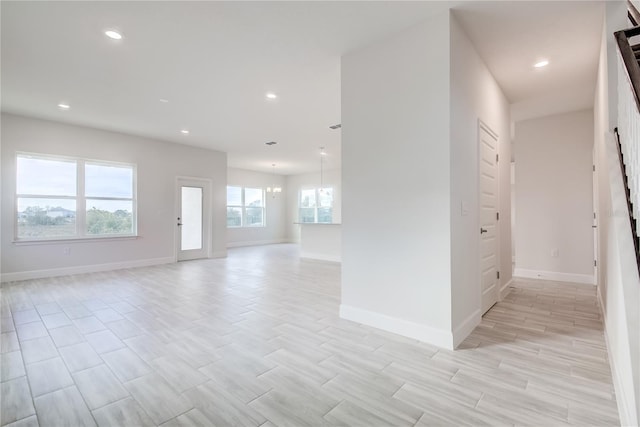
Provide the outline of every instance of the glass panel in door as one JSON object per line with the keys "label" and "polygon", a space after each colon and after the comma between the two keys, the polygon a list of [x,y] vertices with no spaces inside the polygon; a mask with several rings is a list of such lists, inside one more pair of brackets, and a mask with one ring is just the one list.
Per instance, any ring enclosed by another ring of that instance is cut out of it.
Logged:
{"label": "glass panel in door", "polygon": [[203,205],[203,189],[199,187],[193,187],[183,186],[181,189],[181,251],[202,249],[203,245]]}

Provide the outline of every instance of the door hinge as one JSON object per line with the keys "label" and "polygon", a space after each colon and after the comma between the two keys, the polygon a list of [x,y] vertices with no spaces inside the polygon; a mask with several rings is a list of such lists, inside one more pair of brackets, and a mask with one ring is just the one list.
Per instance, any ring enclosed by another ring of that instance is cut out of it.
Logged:
{"label": "door hinge", "polygon": [[499,220],[499,212],[496,212],[496,220]]}
{"label": "door hinge", "polygon": [[597,260],[594,260],[594,267],[597,267]]}
{"label": "door hinge", "polygon": [[497,279],[500,279],[500,273],[501,272],[497,271]]}
{"label": "door hinge", "polygon": [[596,168],[595,164],[594,166],[593,164],[593,170],[595,173]]}
{"label": "door hinge", "polygon": [[500,161],[499,160],[499,156],[500,155],[496,154],[496,162]]}
{"label": "door hinge", "polygon": [[593,218],[596,219],[596,214],[594,211],[593,216]]}

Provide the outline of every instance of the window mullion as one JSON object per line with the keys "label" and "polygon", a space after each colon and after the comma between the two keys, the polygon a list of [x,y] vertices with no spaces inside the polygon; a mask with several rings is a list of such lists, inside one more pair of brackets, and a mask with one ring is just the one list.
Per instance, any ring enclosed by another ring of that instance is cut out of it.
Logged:
{"label": "window mullion", "polygon": [[241,187],[241,198],[242,210],[241,227],[246,227],[246,215],[245,196],[245,187]]}
{"label": "window mullion", "polygon": [[20,194],[16,194],[17,199],[18,198],[22,198],[43,199],[61,199],[72,200],[76,200],[76,196],[68,196],[50,195],[46,195]]}
{"label": "window mullion", "polygon": [[76,212],[76,219],[77,235],[84,237],[85,236],[86,222],[86,209],[85,186],[85,160],[78,160],[77,179],[77,189]]}

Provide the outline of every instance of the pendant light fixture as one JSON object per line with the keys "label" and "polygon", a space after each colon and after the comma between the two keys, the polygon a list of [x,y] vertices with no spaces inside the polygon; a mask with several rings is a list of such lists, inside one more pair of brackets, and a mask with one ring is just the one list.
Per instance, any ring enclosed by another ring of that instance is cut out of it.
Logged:
{"label": "pendant light fixture", "polygon": [[[282,192],[282,188],[278,186],[277,187],[277,184],[272,187],[267,187],[267,191],[268,193],[272,193],[272,197],[275,198],[277,193],[281,193]],[[275,175],[276,177],[275,168],[276,164],[274,162],[272,165],[272,169],[274,177],[274,185],[275,183]]]}

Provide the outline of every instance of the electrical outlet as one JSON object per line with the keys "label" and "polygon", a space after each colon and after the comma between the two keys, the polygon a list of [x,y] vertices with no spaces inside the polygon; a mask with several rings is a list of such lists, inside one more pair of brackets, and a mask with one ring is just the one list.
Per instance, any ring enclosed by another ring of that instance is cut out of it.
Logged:
{"label": "electrical outlet", "polygon": [[70,249],[69,247],[65,247],[63,251],[63,252],[65,256],[69,256],[70,254]]}
{"label": "electrical outlet", "polygon": [[557,248],[553,248],[551,252],[551,256],[555,258],[559,257],[559,249]]}

